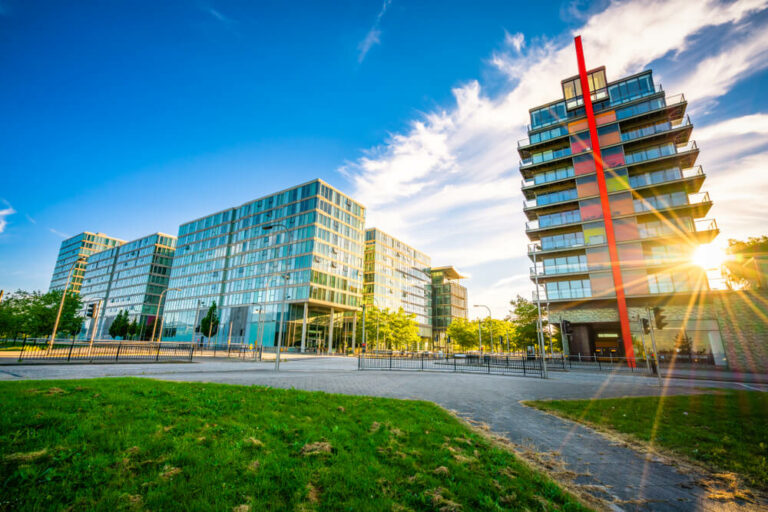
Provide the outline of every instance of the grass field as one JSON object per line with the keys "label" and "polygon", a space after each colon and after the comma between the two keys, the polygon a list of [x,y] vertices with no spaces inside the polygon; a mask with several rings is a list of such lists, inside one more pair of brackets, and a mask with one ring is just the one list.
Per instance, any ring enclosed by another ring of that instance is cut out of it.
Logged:
{"label": "grass field", "polygon": [[730,471],[740,474],[748,484],[760,488],[768,488],[768,393],[745,391],[720,391],[709,394],[684,396],[628,398],[589,400],[536,401],[525,403],[542,410],[556,412],[569,418],[614,430],[659,448],[668,449],[721,471]]}
{"label": "grass field", "polygon": [[71,381],[1,382],[2,410],[0,417],[0,510],[233,510],[238,512],[264,510],[585,510],[580,504],[551,481],[520,463],[509,451],[495,445],[431,403],[264,388],[121,378]]}

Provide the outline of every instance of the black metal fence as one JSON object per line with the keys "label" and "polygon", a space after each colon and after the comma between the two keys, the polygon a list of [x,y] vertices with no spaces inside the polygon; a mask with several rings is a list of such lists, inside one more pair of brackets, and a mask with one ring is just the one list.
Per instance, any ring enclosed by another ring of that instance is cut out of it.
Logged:
{"label": "black metal fence", "polygon": [[92,344],[88,342],[69,340],[57,340],[52,344],[47,339],[26,339],[21,344],[17,361],[62,363],[71,362],[114,362],[153,361],[190,361],[193,356],[193,347],[191,343],[166,342],[158,343],[127,341],[99,341]]}
{"label": "black metal fence", "polygon": [[631,360],[623,357],[605,356],[584,356],[578,355],[558,355],[548,358],[548,369],[555,371],[571,370],[575,371],[584,370],[589,371],[614,372],[644,374],[651,374],[655,373],[655,363],[652,359],[647,361],[643,358],[635,358]]}
{"label": "black metal fence", "polygon": [[461,354],[443,355],[423,353],[395,354],[365,353],[358,356],[358,369],[365,370],[437,371],[444,372],[478,373],[504,375],[518,375],[536,377],[541,377],[543,373],[542,363],[540,359],[532,358],[525,356],[509,356],[489,354],[483,355],[467,355]]}

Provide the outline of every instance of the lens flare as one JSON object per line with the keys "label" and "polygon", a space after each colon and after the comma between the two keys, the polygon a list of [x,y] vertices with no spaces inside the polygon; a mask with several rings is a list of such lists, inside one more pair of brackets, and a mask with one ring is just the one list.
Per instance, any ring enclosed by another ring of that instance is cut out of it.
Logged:
{"label": "lens flare", "polygon": [[711,244],[699,245],[692,254],[692,263],[706,270],[718,269],[722,266],[726,259],[726,253],[722,247]]}

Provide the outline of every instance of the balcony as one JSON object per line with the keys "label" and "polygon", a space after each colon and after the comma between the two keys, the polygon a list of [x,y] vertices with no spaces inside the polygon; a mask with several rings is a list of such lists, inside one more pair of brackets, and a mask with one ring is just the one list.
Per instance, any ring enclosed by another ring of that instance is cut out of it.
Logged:
{"label": "balcony", "polygon": [[556,150],[552,150],[534,154],[532,157],[521,160],[519,164],[520,168],[528,168],[540,164],[558,160],[571,156],[571,151],[570,146]]}
{"label": "balcony", "polygon": [[556,214],[552,214],[543,218],[541,217],[526,222],[526,232],[530,232],[537,231],[541,229],[547,229],[559,227],[566,227],[575,224],[581,223],[581,216],[579,210],[573,210],[566,212],[561,212]]}
{"label": "balcony", "polygon": [[667,119],[678,119],[683,116],[687,102],[683,94],[679,94],[662,99],[640,103],[634,106],[617,109],[617,121],[625,121],[631,119],[639,120],[647,116],[653,116],[661,112],[667,110]]}
{"label": "balcony", "polygon": [[698,192],[704,180],[705,175],[701,166],[694,167],[680,170],[676,167],[634,175],[629,177],[629,184],[631,188],[635,189],[683,181],[695,182],[690,192]]}
{"label": "balcony", "polygon": [[634,200],[634,211],[639,214],[661,212],[669,210],[689,210],[692,217],[702,217],[707,214],[712,205],[712,202],[708,192],[689,194],[681,191],[675,193],[656,196]]}
{"label": "balcony", "polygon": [[[694,219],[689,225],[679,224],[674,224],[668,220],[659,221],[655,225],[645,224],[638,224],[638,239],[619,242],[619,245],[626,243],[634,243],[638,241],[646,241],[669,238],[678,239],[682,238],[689,243],[702,244],[711,242],[720,232],[715,219]],[[582,239],[574,239],[560,245],[544,248],[539,240],[528,244],[527,253],[531,259],[537,258],[539,254],[549,254],[577,250],[589,247],[599,247],[607,244],[601,243],[588,243]]]}
{"label": "balcony", "polygon": [[586,264],[582,265],[565,265],[545,268],[543,265],[539,265],[529,268],[530,278],[538,277],[546,277],[559,276],[571,274],[581,274],[588,273],[590,270]]}
{"label": "balcony", "polygon": [[621,133],[621,140],[625,147],[625,151],[627,147],[626,144],[642,140],[649,141],[664,135],[671,142],[678,144],[683,144],[688,142],[693,126],[688,115],[686,116],[681,123],[675,124],[667,121],[653,125],[635,129],[628,130]]}
{"label": "balcony", "polygon": [[677,145],[670,143],[652,147],[626,154],[625,157],[625,165],[630,166],[656,162],[663,159],[670,158],[676,158],[680,167],[692,167],[698,155],[699,150],[695,141],[690,141],[683,145]]}

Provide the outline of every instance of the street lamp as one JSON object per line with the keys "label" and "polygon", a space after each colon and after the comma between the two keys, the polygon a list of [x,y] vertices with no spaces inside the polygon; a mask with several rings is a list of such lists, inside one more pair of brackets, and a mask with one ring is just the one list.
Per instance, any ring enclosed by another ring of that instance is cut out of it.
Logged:
{"label": "street lamp", "polygon": [[487,305],[477,304],[476,305],[472,306],[477,308],[481,307],[485,308],[488,312],[489,325],[490,339],[490,345],[491,353],[493,353],[493,343],[492,320],[492,314],[490,309]]}
{"label": "street lamp", "polygon": [[50,349],[52,349],[59,323],[63,307],[67,292],[73,272],[77,266],[78,263],[84,263],[88,260],[83,256],[79,256],[70,269],[68,275],[66,283],[63,291],[61,300],[53,329],[49,346]]}
{"label": "street lamp", "polygon": [[[158,300],[158,303],[156,311],[155,320],[153,323],[153,329],[150,341],[151,342],[154,340],[157,324],[159,317],[159,312],[162,301],[166,292],[170,290],[173,291],[181,291],[181,288],[167,288],[161,292],[160,296]],[[160,338],[163,336],[161,331]]]}
{"label": "street lamp", "polygon": [[[283,292],[282,295],[282,299],[280,303],[280,321],[278,327],[278,341],[275,362],[275,371],[279,371],[280,357],[280,353],[282,342],[285,303],[286,299],[286,285],[290,275],[286,273],[281,275],[286,281],[282,287]],[[289,238],[288,233],[288,227],[283,224],[276,223],[274,224],[267,225],[262,228],[265,231],[269,231],[276,228],[286,234],[286,238]]]}

